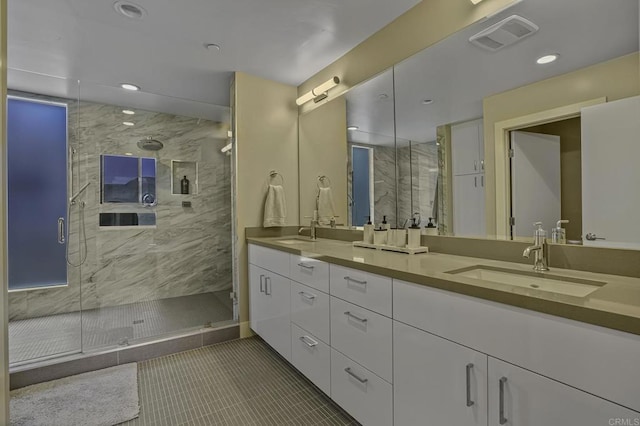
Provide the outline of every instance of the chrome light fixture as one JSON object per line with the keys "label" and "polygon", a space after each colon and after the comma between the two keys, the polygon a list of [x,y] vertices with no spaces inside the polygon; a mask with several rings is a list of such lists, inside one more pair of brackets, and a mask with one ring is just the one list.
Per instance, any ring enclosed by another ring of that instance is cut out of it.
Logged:
{"label": "chrome light fixture", "polygon": [[329,80],[325,82],[303,95],[296,100],[296,104],[300,106],[313,99],[316,103],[328,97],[328,91],[333,88],[337,86],[340,82],[339,77],[335,76]]}

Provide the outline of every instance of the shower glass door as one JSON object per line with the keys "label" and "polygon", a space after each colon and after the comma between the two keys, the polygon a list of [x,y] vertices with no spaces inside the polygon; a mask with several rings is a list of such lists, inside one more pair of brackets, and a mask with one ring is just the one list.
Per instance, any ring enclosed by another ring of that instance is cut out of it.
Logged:
{"label": "shower glass door", "polygon": [[[69,146],[73,137],[69,125],[77,110],[75,100],[10,91],[7,101],[7,173],[8,197],[7,231],[8,243],[9,327],[9,356],[12,365],[81,351],[81,324],[79,280],[80,270],[67,264],[67,250],[78,251],[77,233],[68,233],[70,219],[67,203],[69,195]],[[77,84],[51,79],[53,84],[65,84],[72,96],[77,95]]]}

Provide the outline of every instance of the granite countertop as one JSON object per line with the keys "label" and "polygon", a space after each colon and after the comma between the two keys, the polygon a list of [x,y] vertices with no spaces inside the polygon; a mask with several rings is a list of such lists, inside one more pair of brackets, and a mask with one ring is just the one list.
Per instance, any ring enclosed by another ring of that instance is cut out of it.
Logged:
{"label": "granite countertop", "polygon": [[326,239],[311,240],[296,236],[272,238],[246,238],[249,243],[268,247],[295,254],[435,288],[505,304],[640,335],[640,278],[636,278],[555,268],[544,274],[564,277],[577,281],[584,280],[600,282],[601,287],[584,297],[572,296],[465,277],[447,272],[479,265],[491,268],[501,268],[528,273],[532,272],[532,265],[437,253],[417,254],[413,255],[353,247],[350,242]]}

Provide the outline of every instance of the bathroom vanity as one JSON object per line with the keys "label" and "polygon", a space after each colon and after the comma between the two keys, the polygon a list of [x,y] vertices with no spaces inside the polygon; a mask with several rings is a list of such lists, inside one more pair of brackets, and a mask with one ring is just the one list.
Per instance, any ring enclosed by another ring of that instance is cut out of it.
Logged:
{"label": "bathroom vanity", "polygon": [[[250,327],[282,356],[363,425],[578,425],[632,424],[640,417],[640,279],[555,268],[546,274],[533,274],[529,265],[434,253],[411,256],[352,247],[349,242],[292,238],[249,238]],[[632,423],[614,423],[618,418]]]}

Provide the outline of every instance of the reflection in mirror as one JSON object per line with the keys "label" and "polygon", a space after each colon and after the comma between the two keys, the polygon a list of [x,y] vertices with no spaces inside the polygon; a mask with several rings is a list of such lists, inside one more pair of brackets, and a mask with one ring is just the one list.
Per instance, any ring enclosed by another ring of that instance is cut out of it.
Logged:
{"label": "reflection in mirror", "polygon": [[[579,139],[585,128],[583,108],[589,109],[604,102],[613,105],[618,100],[638,95],[638,0],[620,0],[613,9],[609,3],[598,0],[568,0],[561,3],[551,0],[539,0],[520,3],[490,19],[474,24],[395,66],[395,135],[398,141],[404,140],[415,141],[437,141],[438,167],[436,211],[440,235],[495,236],[506,238],[532,238],[532,222],[542,221],[549,235],[559,219],[567,219],[565,240],[581,242],[587,233],[614,235],[614,230],[583,229],[583,220],[591,213],[586,211],[585,191],[595,192],[585,188],[584,142]],[[486,49],[470,43],[471,36],[513,15],[519,15],[534,23],[540,29],[509,46]],[[402,144],[398,143],[398,186],[403,187],[402,169],[415,163],[413,158],[401,160]],[[555,61],[544,64],[536,63],[536,59],[549,54],[557,55]],[[610,168],[625,165],[622,154],[608,162]],[[621,139],[623,134],[612,127],[611,136],[600,143]],[[412,181],[412,208],[416,208],[416,189],[421,186]],[[617,192],[628,201],[632,188]],[[399,198],[398,210],[404,205]]]}

